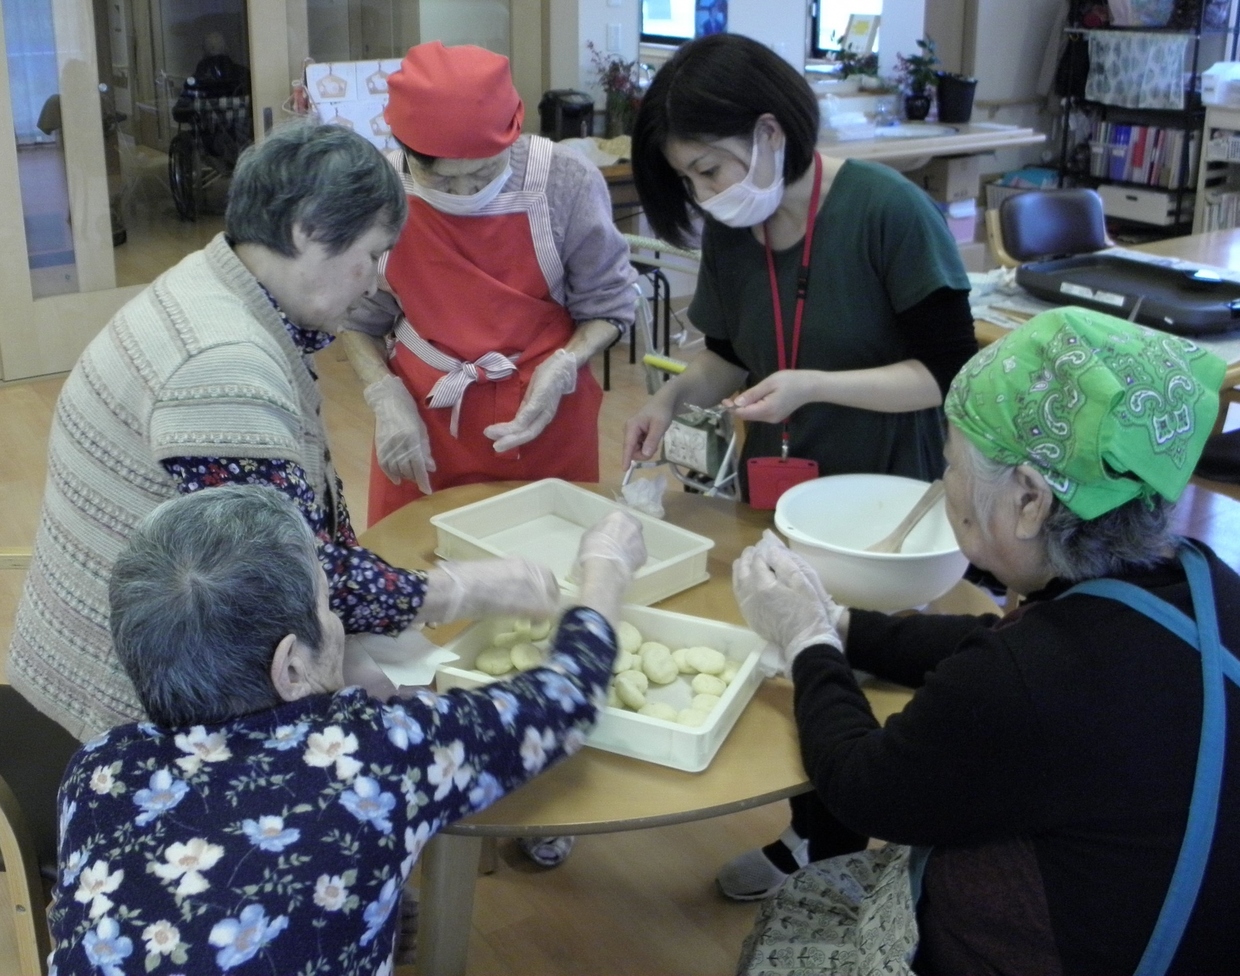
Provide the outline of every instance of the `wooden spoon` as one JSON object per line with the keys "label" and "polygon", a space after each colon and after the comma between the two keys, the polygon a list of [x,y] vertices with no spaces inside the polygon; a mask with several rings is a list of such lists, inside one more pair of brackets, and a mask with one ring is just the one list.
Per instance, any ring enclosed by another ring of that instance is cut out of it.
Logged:
{"label": "wooden spoon", "polygon": [[864,551],[878,553],[898,553],[909,533],[940,499],[944,493],[944,486],[941,479],[935,479],[927,488],[921,497],[891,533],[877,542],[867,547]]}

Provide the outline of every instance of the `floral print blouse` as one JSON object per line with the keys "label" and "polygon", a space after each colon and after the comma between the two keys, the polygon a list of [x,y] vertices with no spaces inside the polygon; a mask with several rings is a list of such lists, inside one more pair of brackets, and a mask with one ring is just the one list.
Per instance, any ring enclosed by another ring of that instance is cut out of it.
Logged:
{"label": "floral print blouse", "polygon": [[60,789],[60,874],[49,919],[54,942],[51,976],[154,974],[391,974],[400,892],[422,848],[437,829],[489,805],[548,766],[580,749],[604,698],[616,642],[610,625],[594,611],[578,607],[564,615],[548,665],[482,688],[437,694],[429,690],[384,704],[358,688],[306,698],[214,726],[164,730],[148,723],[118,727],[83,746],[69,765]]}

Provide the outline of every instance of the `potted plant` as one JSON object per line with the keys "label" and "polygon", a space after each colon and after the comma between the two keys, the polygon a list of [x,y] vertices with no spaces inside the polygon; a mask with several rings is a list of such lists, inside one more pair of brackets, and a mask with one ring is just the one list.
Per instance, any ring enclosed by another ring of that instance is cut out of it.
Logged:
{"label": "potted plant", "polygon": [[603,89],[605,100],[605,137],[610,138],[631,133],[642,91],[640,67],[636,61],[627,61],[617,54],[607,54],[602,51],[589,39],[586,43],[596,75],[597,84]]}
{"label": "potted plant", "polygon": [[920,53],[910,55],[896,54],[896,77],[904,96],[905,116],[910,120],[921,121],[928,115],[931,103],[931,90],[937,80],[937,67],[939,63],[934,42],[928,37],[915,41]]}

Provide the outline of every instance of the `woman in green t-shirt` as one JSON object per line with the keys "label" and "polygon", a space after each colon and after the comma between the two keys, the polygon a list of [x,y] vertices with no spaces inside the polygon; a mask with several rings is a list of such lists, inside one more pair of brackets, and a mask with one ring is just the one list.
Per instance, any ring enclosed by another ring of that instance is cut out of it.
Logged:
{"label": "woman in green t-shirt", "polygon": [[[820,475],[874,471],[930,480],[942,473],[943,425],[940,404],[953,376],[977,349],[968,302],[969,281],[943,217],[926,194],[898,173],[881,165],[826,157],[816,150],[819,116],[816,98],[799,72],[765,46],[741,35],[719,34],[686,43],[659,71],[641,104],[632,138],[635,185],[654,233],[676,245],[690,243],[703,216],[701,269],[688,317],[705,336],[706,346],[682,374],[665,384],[626,424],[624,463],[653,458],[672,419],[688,405],[728,404],[747,426],[743,459],[779,456],[786,431],[789,456],[815,461]],[[831,821],[821,804],[810,794],[793,801],[793,825],[774,843],[742,855],[724,868],[718,882],[727,896],[744,900],[767,897],[800,864],[864,846],[864,840]],[[747,463],[740,464],[742,490],[748,498]]]}

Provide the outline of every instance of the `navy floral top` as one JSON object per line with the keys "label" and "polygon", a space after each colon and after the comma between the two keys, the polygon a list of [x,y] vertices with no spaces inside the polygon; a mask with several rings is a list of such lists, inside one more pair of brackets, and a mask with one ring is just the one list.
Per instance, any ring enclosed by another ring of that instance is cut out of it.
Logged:
{"label": "navy floral top", "polygon": [[[393,635],[412,624],[423,601],[426,587],[425,574],[391,566],[375,554],[359,546],[344,499],[343,486],[337,476],[333,499],[319,499],[300,465],[287,460],[207,457],[180,457],[164,460],[163,466],[177,482],[183,494],[223,484],[266,484],[284,493],[296,503],[319,540],[320,560],[328,577],[331,609],[341,618],[348,633],[374,632]],[[268,297],[280,315],[289,337],[302,352],[307,369],[315,376],[311,355],[329,345],[333,338],[329,333],[301,328],[290,321],[268,292]]]}
{"label": "navy floral top", "polygon": [[612,628],[597,612],[579,607],[564,615],[548,665],[476,690],[427,691],[384,704],[358,688],[299,700],[215,726],[168,730],[146,723],[117,727],[83,746],[70,764],[60,789],[60,874],[49,919],[54,942],[51,976],[207,973],[389,976],[401,890],[425,843],[439,828],[489,805],[551,764],[580,749],[604,698],[616,645]]}

